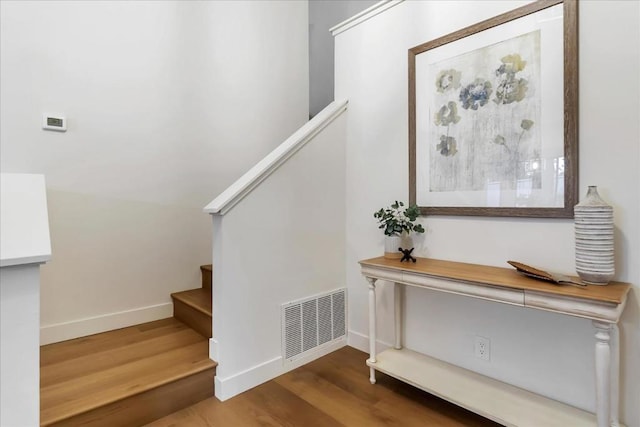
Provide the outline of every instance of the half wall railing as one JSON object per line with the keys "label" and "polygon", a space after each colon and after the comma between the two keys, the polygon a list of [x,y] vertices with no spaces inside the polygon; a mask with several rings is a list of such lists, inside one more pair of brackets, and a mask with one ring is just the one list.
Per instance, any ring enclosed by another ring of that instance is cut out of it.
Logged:
{"label": "half wall railing", "polygon": [[291,363],[284,358],[285,329],[283,325],[282,307],[290,302],[345,288],[345,209],[346,139],[347,101],[335,101],[315,116],[204,208],[213,219],[213,283],[212,287],[213,309],[213,336],[210,342],[210,357],[218,362],[215,384],[216,397],[224,400],[345,345],[346,339],[337,339]]}

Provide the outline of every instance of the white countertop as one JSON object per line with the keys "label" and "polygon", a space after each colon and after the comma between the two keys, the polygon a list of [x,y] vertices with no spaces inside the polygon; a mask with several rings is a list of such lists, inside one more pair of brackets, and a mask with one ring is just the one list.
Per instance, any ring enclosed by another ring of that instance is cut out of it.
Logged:
{"label": "white countertop", "polygon": [[29,174],[16,174],[2,173],[0,179],[0,267],[34,263],[42,263],[51,259],[51,249],[47,205],[45,179],[43,175]]}

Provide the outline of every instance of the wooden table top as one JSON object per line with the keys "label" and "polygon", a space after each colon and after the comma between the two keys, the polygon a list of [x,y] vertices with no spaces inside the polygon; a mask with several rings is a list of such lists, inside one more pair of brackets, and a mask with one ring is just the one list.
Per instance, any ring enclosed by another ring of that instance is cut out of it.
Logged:
{"label": "wooden table top", "polygon": [[[378,257],[360,261],[361,266],[375,267],[384,269],[415,273],[439,278],[450,279],[483,285],[495,286],[526,291],[532,291],[608,303],[620,304],[624,302],[631,285],[623,282],[611,282],[606,285],[588,285],[584,288],[570,285],[559,285],[525,276],[519,273],[514,269],[425,258],[418,258],[416,263],[403,262],[382,257]],[[579,280],[576,276],[571,276],[575,279]]]}

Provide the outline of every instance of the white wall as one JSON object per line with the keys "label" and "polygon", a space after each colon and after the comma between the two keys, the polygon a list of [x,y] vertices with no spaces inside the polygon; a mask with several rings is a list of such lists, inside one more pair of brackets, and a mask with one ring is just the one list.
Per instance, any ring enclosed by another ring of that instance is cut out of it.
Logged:
{"label": "white wall", "polygon": [[43,175],[1,173],[0,178],[0,383],[0,426],[35,427],[39,425],[40,351],[40,265],[51,259],[51,250],[45,180]]}
{"label": "white wall", "polygon": [[0,347],[0,371],[2,378],[0,385],[0,426],[15,426],[34,427],[39,426],[40,404],[39,396],[40,382],[39,367],[40,363],[39,348],[40,263],[9,266],[0,268],[0,339],[2,343]]}
{"label": "white wall", "polygon": [[344,142],[347,114],[343,113],[332,122],[227,213],[213,216],[213,279],[214,283],[213,308],[213,338],[212,357],[219,362],[216,374],[216,396],[223,400],[272,378],[295,366],[282,364],[281,304],[344,287],[345,269],[345,216],[345,162]]}
{"label": "white wall", "polygon": [[[366,282],[360,275],[357,260],[382,255],[384,238],[376,227],[372,212],[396,199],[408,200],[407,49],[527,2],[506,1],[406,1],[336,37],[336,98],[350,99],[347,131],[347,282],[349,290],[350,343],[365,350],[368,331]],[[615,208],[617,280],[631,282],[634,286],[621,322],[622,348],[621,417],[629,426],[640,427],[640,358],[640,315],[638,294],[640,287],[640,161],[639,2],[620,1],[580,1],[580,193],[582,198],[588,185],[598,185],[601,195]],[[407,291],[406,346],[425,353],[594,412],[595,408],[593,364],[594,331],[589,321],[419,290]],[[451,217],[423,217],[427,233],[417,244],[420,256],[507,267],[506,260],[515,259],[569,274],[574,271],[573,220]],[[392,307],[389,303],[389,290],[384,285],[379,309],[381,341],[392,342]],[[473,357],[473,337],[477,334],[491,339],[491,361],[487,363]]]}
{"label": "white wall", "polygon": [[310,98],[309,114],[314,116],[334,100],[334,41],[329,29],[337,24],[375,4],[377,0],[309,0],[309,94]]}
{"label": "white wall", "polygon": [[0,426],[39,426],[40,350],[40,265],[51,259],[51,249],[45,181],[43,175],[19,174],[2,174],[0,176],[0,380]]}
{"label": "white wall", "polygon": [[[210,220],[201,210],[205,204],[308,119],[308,35],[306,2],[271,1],[267,2],[73,2],[1,2],[1,110],[0,155],[2,172],[38,172],[47,176],[54,259],[42,269],[42,342],[55,341],[171,315],[170,292],[199,286],[199,265],[211,262]],[[66,113],[69,131],[62,134],[39,129],[43,112]]]}

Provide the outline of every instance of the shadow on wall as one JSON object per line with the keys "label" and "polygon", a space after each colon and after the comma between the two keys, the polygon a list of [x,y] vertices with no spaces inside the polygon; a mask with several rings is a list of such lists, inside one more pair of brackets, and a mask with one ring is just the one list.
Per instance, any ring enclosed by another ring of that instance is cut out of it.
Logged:
{"label": "shadow on wall", "polygon": [[329,29],[377,3],[377,0],[348,0],[344,1],[326,0],[310,0],[309,5],[309,120],[334,100],[334,39]]}

